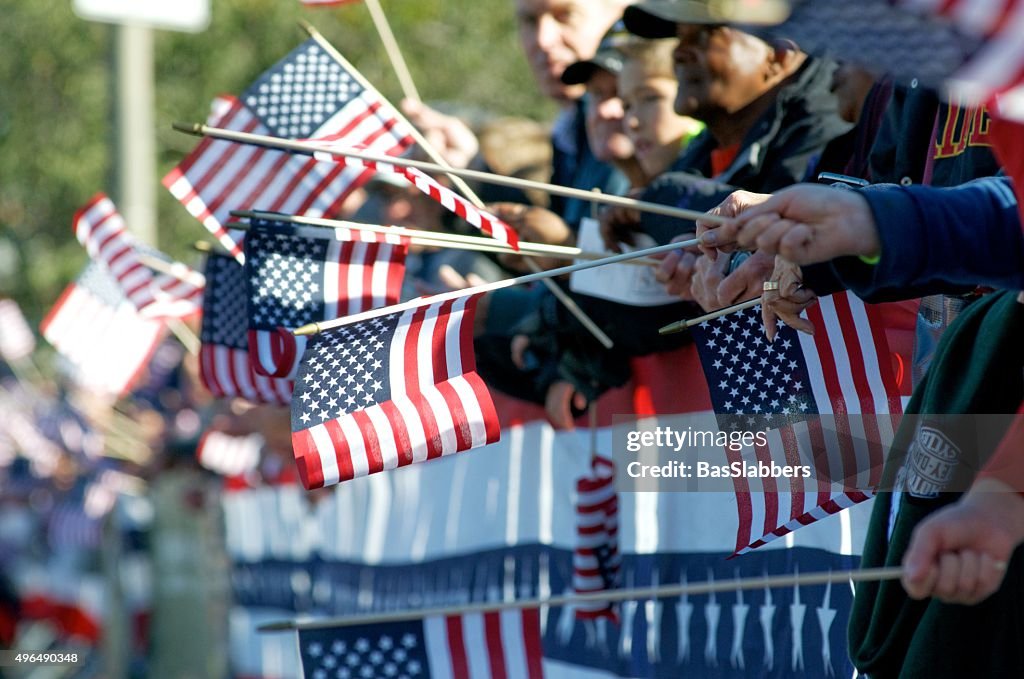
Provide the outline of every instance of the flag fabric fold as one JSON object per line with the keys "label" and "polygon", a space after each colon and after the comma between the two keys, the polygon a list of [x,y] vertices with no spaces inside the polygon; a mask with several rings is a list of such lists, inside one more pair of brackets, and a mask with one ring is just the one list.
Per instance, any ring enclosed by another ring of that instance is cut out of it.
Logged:
{"label": "flag fabric fold", "polygon": [[409,239],[344,228],[332,230],[295,226],[277,222],[253,220],[251,229],[245,241],[249,348],[257,372],[270,377],[293,378],[308,338],[294,336],[290,330],[308,323],[332,319],[398,303],[401,291]]}
{"label": "flag fabric fold", "polygon": [[750,461],[779,466],[806,464],[813,469],[811,478],[734,477],[739,515],[736,554],[740,554],[867,499],[879,482],[885,452],[892,441],[902,406],[892,374],[884,331],[874,310],[850,294],[840,293],[821,299],[804,313],[816,328],[813,337],[784,326],[773,343],[764,338],[759,306],[702,323],[693,333],[719,422],[756,421],[755,429],[766,428],[766,445],[745,446],[742,450],[726,449],[729,463]]}
{"label": "flag fabric fold", "polygon": [[490,394],[475,369],[472,336],[475,307],[478,294],[344,326],[314,335],[308,344],[298,374],[292,410],[292,442],[300,477],[308,490],[474,448],[499,440],[500,426]]}
{"label": "flag fabric fold", "polygon": [[[217,126],[232,130],[292,139],[329,136],[382,155],[399,155],[412,145],[411,131],[394,110],[376,91],[364,85],[311,37],[265,72],[215,121]],[[162,180],[165,186],[240,262],[244,256],[240,243],[224,226],[232,209],[259,209],[319,217],[337,217],[347,197],[373,174],[371,170],[324,162],[281,151],[206,138]]]}
{"label": "flag fabric fold", "polygon": [[432,679],[539,679],[543,676],[540,613],[535,607],[529,609],[428,617],[416,620],[330,628],[301,630],[297,633],[304,676],[313,679],[341,676],[362,677],[422,677]]}
{"label": "flag fabric fold", "polygon": [[256,372],[249,351],[245,300],[248,295],[244,267],[230,256],[211,253],[207,258],[205,270],[206,284],[201,332],[201,344],[199,360],[200,378],[203,384],[216,398],[239,397],[257,403],[288,405],[291,400],[293,385],[292,381],[267,377]]}

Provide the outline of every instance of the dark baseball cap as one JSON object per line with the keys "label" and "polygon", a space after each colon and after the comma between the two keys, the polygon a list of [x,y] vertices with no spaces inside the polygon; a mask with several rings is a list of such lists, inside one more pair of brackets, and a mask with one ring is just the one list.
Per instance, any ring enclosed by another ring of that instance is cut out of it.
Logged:
{"label": "dark baseball cap", "polygon": [[621,48],[631,42],[636,42],[637,38],[627,30],[621,18],[606,33],[602,39],[595,54],[592,58],[576,62],[568,66],[560,77],[561,81],[567,85],[586,84],[598,68],[618,76],[623,66],[623,54]]}
{"label": "dark baseball cap", "polygon": [[788,0],[643,0],[626,8],[623,18],[626,29],[633,34],[646,38],[665,38],[676,37],[676,24],[717,24],[772,25],[783,22],[789,16],[790,7]]}

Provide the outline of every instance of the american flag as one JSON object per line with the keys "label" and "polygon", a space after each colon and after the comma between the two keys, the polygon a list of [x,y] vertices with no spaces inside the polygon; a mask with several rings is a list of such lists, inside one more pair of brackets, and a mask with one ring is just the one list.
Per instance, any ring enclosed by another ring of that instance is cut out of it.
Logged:
{"label": "american flag", "polygon": [[11,299],[0,299],[0,356],[6,361],[19,361],[31,355],[35,348],[35,338],[17,302]]}
{"label": "american flag", "polygon": [[[939,2],[932,0],[896,0],[896,4],[923,13],[927,16],[940,16],[948,20],[958,29],[965,33],[982,37],[984,42],[957,71],[948,82],[949,90],[960,100],[982,106],[997,94],[1014,92],[1024,85],[1024,48],[1020,39],[1024,26],[1024,3],[1014,0],[946,0]],[[1024,92],[1014,94],[1012,98],[1024,98]]]}
{"label": "american flag", "polygon": [[[592,593],[613,588],[618,585],[621,562],[621,555],[618,549],[618,500],[614,485],[614,466],[610,459],[598,456],[593,459],[591,474],[579,478],[576,483],[577,495],[576,513],[577,525],[577,542],[573,557],[573,585],[576,593]],[[575,604],[576,616],[582,618],[616,617],[614,607],[608,602],[588,602]]]}
{"label": "american flag", "polygon": [[293,385],[292,381],[267,377],[256,373],[248,349],[245,300],[248,294],[243,266],[230,256],[211,253],[207,259],[205,270],[206,283],[201,334],[201,346],[199,359],[200,377],[203,384],[216,398],[240,397],[253,402],[283,405],[290,404]]}
{"label": "american flag", "polygon": [[[774,424],[767,434],[767,445],[728,452],[730,462],[754,459],[765,464],[811,464],[815,470],[810,479],[734,478],[740,521],[735,551],[740,554],[870,497],[870,489],[878,483],[887,441],[893,440],[894,420],[903,410],[891,371],[890,357],[882,328],[873,311],[851,294],[839,293],[821,299],[805,312],[815,329],[813,337],[783,326],[773,343],[763,336],[760,306],[710,320],[692,330],[708,383],[716,415],[756,417],[758,432],[766,421]],[[836,432],[830,433],[815,416],[835,416]]]}
{"label": "american flag", "polygon": [[[348,145],[364,147],[382,155],[399,155],[413,144],[409,129],[394,109],[374,90],[366,87],[311,37],[258,78],[215,124],[228,129],[293,139],[329,136]],[[242,248],[223,226],[231,209],[262,209],[315,216],[336,216],[347,196],[371,176],[372,171],[268,149],[206,138],[162,180],[166,188],[241,261]]]}
{"label": "american flag", "polygon": [[308,490],[496,442],[500,436],[498,419],[490,394],[476,371],[472,342],[473,320],[477,294],[398,313],[385,315],[318,334],[309,342],[297,378],[292,410],[292,442],[300,476]]}
{"label": "american flag", "polygon": [[[395,174],[404,178],[420,191],[489,236],[518,250],[518,235],[507,223],[485,210],[479,208],[433,178],[416,168],[366,160],[347,156],[333,155],[317,152],[313,156],[324,159],[332,158],[350,167],[370,169],[379,173]],[[315,139],[310,141],[323,145],[335,143],[334,139]]]}
{"label": "american flag", "polygon": [[166,332],[163,320],[144,317],[124,294],[117,281],[102,264],[94,262],[88,265],[76,281],[67,287],[41,324],[42,334],[66,360],[71,368],[71,377],[81,386],[89,390],[119,396],[125,394],[145,367],[151,355]]}
{"label": "american flag", "polygon": [[307,338],[294,336],[290,330],[308,323],[341,317],[397,303],[400,296],[407,249],[406,239],[359,230],[341,228],[331,231],[255,219],[245,241],[246,264],[245,269],[248,282],[249,345],[257,371],[271,377],[294,378]]}
{"label": "american flag", "polygon": [[[155,274],[144,264],[140,255],[151,249],[141,246],[126,230],[124,221],[111,200],[104,193],[98,193],[75,214],[73,221],[76,236],[94,261],[101,262],[117,280],[129,301],[145,316],[182,318],[198,312],[202,293],[202,286],[190,281],[192,270],[180,263],[175,264],[181,275]],[[155,251],[152,256],[166,262],[169,258]]]}
{"label": "american flag", "polygon": [[257,468],[264,443],[263,437],[259,434],[233,435],[221,431],[209,430],[203,434],[197,446],[196,455],[200,465],[218,474],[229,477],[242,475]]}
{"label": "american flag", "polygon": [[300,630],[298,634],[304,676],[308,679],[388,678],[425,679],[538,679],[543,677],[540,617],[538,608],[429,617],[417,620],[331,628]]}

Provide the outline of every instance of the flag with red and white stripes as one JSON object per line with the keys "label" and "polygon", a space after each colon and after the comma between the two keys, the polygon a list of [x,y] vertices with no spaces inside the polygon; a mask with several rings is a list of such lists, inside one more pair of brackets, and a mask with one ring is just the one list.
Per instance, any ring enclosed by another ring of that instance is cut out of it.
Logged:
{"label": "flag with red and white stripes", "polygon": [[319,333],[308,343],[297,378],[292,410],[292,442],[300,476],[308,490],[474,448],[499,440],[500,426],[490,394],[475,369],[472,335],[477,294],[373,318]]}
{"label": "flag with red and white stripes", "polygon": [[73,380],[86,389],[117,396],[125,394],[145,367],[167,329],[163,319],[144,317],[124,294],[119,283],[102,264],[94,262],[89,264],[76,281],[67,287],[41,324],[42,334],[58,351],[65,360]]}
{"label": "flag with red and white stripes", "polygon": [[294,335],[290,331],[308,323],[332,319],[394,304],[399,301],[408,247],[408,238],[340,227],[332,230],[254,219],[245,241],[246,264],[245,269],[248,282],[249,347],[257,372],[271,377],[294,378],[308,338]]}
{"label": "flag with red and white stripes", "polygon": [[35,348],[35,338],[17,302],[11,299],[0,299],[0,358],[6,361],[19,361],[31,355]]}
{"label": "flag with red and white stripes", "polygon": [[264,440],[260,434],[232,435],[222,431],[208,430],[200,439],[196,452],[197,460],[201,466],[223,476],[230,477],[240,476],[258,467]]}
{"label": "flag with red and white stripes", "polygon": [[720,317],[694,327],[694,336],[720,425],[742,423],[748,431],[765,431],[766,444],[726,449],[729,463],[787,466],[807,465],[812,471],[811,477],[777,478],[770,475],[754,478],[748,475],[732,477],[740,515],[735,552],[743,553],[868,498],[880,480],[884,454],[892,440],[902,407],[893,376],[884,331],[874,310],[850,294],[838,293],[821,299],[804,313],[816,329],[813,336],[783,326],[773,343],[764,338],[759,307]]}
{"label": "flag with red and white stripes", "polygon": [[[167,317],[182,318],[199,312],[203,286],[195,280],[195,272],[181,263],[173,263],[180,275],[156,274],[144,264],[142,256],[150,248],[141,246],[126,230],[125,223],[112,201],[103,193],[97,193],[87,204],[75,213],[73,227],[77,238],[93,260],[101,263],[117,280],[127,298],[142,315],[153,318]],[[167,257],[154,251],[153,257],[171,265]]]}
{"label": "flag with red and white stripes", "polygon": [[[900,0],[899,4],[949,19],[959,30],[984,38],[983,44],[949,80],[946,87],[961,101],[980,106],[990,102],[995,95],[1004,95],[1008,101],[1024,99],[1024,45],[1020,38],[1024,30],[1024,2],[1016,0],[947,0]],[[1024,122],[1024,107],[1006,105],[1004,114]]]}
{"label": "flag with red and white stripes", "polygon": [[[374,89],[367,87],[312,38],[308,40],[262,74],[214,124],[230,130],[295,139],[330,136],[351,146],[360,146],[382,155],[399,155],[412,145],[411,131],[393,108]],[[243,258],[242,247],[224,226],[232,209],[257,209],[320,217],[337,216],[347,196],[370,177],[373,171],[260,147],[206,138],[162,180],[165,186],[241,262]]]}
{"label": "flag with red and white stripes", "polygon": [[[599,456],[593,459],[591,473],[576,480],[577,500],[576,507],[577,541],[573,556],[573,587],[577,594],[588,594],[618,587],[621,557],[618,547],[618,499],[614,484],[614,466],[611,459]],[[574,605],[577,618],[616,618],[615,608],[609,602],[580,602]]]}
{"label": "flag with red and white stripes", "polygon": [[335,676],[334,670],[342,666],[349,671],[343,676],[362,677],[423,677],[431,679],[539,679],[543,677],[540,613],[535,607],[530,609],[432,616],[415,620],[300,630],[298,634],[303,673],[306,677]]}
{"label": "flag with red and white stripes", "polygon": [[[518,235],[507,223],[487,211],[477,207],[470,202],[425,173],[416,168],[366,160],[347,156],[333,155],[317,152],[314,156],[323,159],[333,158],[352,168],[367,168],[379,173],[395,174],[404,178],[420,191],[439,203],[444,207],[484,233],[518,251]],[[310,140],[320,145],[336,144],[338,140],[329,137]]]}
{"label": "flag with red and white stripes", "polygon": [[211,253],[207,258],[205,270],[206,284],[201,333],[201,344],[199,360],[200,378],[203,384],[216,398],[240,397],[255,403],[285,405],[290,404],[293,386],[292,381],[267,377],[256,372],[248,349],[246,304],[248,290],[243,266],[230,256]]}

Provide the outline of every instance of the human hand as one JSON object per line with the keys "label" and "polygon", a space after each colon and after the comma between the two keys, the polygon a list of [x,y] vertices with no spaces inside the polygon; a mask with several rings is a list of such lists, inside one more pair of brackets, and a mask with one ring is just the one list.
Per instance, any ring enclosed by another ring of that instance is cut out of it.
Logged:
{"label": "human hand", "polygon": [[[668,293],[688,301],[693,301],[691,289],[691,281],[700,252],[695,246],[671,251],[664,255],[655,274],[656,281],[665,284]],[[676,237],[671,242],[680,242],[693,239],[694,235],[690,232]]]}
{"label": "human hand", "polygon": [[[513,203],[495,203],[487,206],[494,215],[508,224],[518,235],[522,241],[557,245],[568,245],[573,241],[573,234],[566,223],[555,213],[544,208]],[[497,259],[504,266],[514,271],[528,271],[523,255],[500,254]],[[564,260],[542,257],[533,257],[534,261],[543,269],[553,269],[567,264]]]}
{"label": "human hand", "polygon": [[401,103],[402,112],[413,125],[420,130],[429,144],[440,153],[453,168],[466,168],[479,152],[479,143],[477,137],[463,121],[456,117],[444,114],[419,101],[405,98]]}
{"label": "human hand", "polygon": [[[719,230],[722,225],[717,222],[712,222],[697,220],[697,227],[696,236],[702,240],[700,248],[703,253],[712,259],[716,258],[719,251],[728,253],[737,250],[735,243],[731,236],[727,237]],[[737,190],[732,193],[716,207],[708,210],[706,214],[721,217],[734,218],[754,206],[764,202],[771,198],[771,194],[760,194],[741,190]],[[714,232],[716,236],[706,235]]]}
{"label": "human hand", "polygon": [[994,479],[981,479],[959,501],[935,512],[916,527],[903,560],[903,586],[912,598],[919,599],[934,596],[948,603],[973,604],[986,599],[1001,586],[1012,551],[1024,540],[1024,498],[1008,485]]}
{"label": "human hand", "polygon": [[763,282],[768,279],[774,267],[774,258],[762,252],[755,252],[729,274],[730,261],[734,255],[722,256],[715,259],[707,257],[700,257],[697,262],[691,284],[691,291],[694,299],[706,311],[711,312],[763,294]]}
{"label": "human hand", "polygon": [[881,247],[877,227],[867,201],[856,191],[832,188],[820,185],[802,184],[785,189],[743,211],[733,220],[705,234],[702,239],[704,247],[737,244],[740,248],[761,250],[770,254],[779,254],[799,266],[827,261],[842,256],[878,256]]}
{"label": "human hand", "polygon": [[778,256],[775,259],[775,268],[768,281],[779,283],[777,290],[764,290],[761,298],[762,316],[765,332],[769,341],[773,341],[777,333],[778,319],[797,330],[814,335],[814,326],[808,320],[800,316],[801,312],[816,302],[817,296],[810,290],[803,287],[801,271],[799,267]]}
{"label": "human hand", "polygon": [[550,385],[546,396],[545,409],[550,423],[557,429],[574,429],[574,419],[572,413],[572,406],[581,411],[587,407],[587,401],[583,394],[579,393],[571,383],[564,381],[556,381]]}
{"label": "human hand", "polygon": [[633,234],[639,232],[641,216],[640,212],[632,208],[613,206],[601,211],[599,218],[600,232],[602,239],[607,250],[615,252],[622,252],[621,243],[632,246],[636,245]]}

